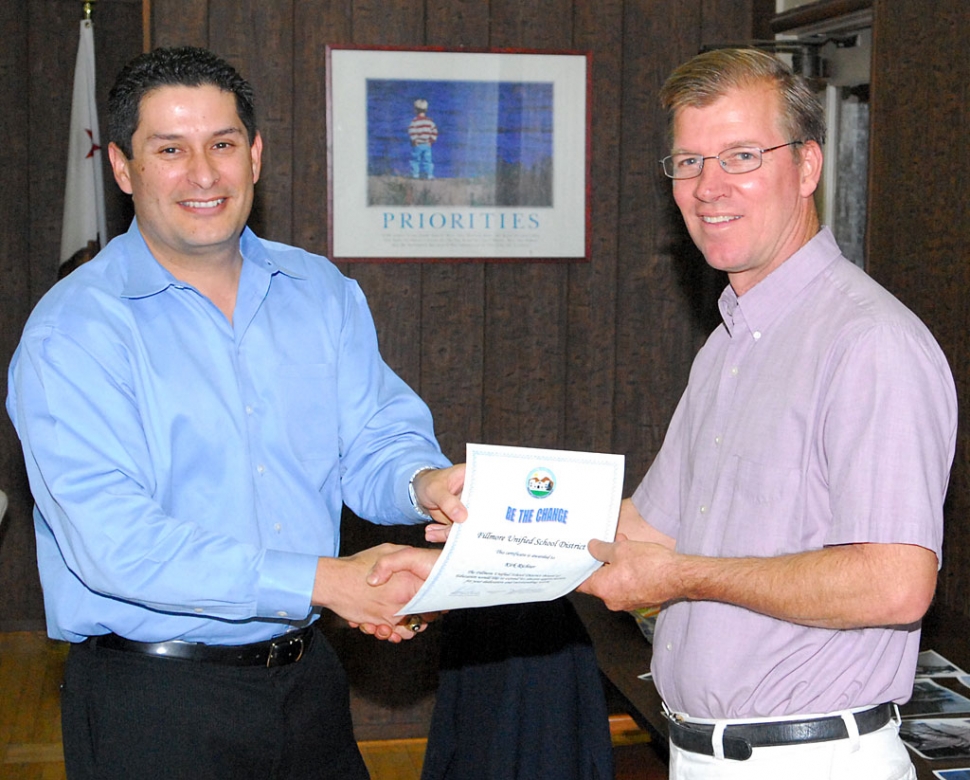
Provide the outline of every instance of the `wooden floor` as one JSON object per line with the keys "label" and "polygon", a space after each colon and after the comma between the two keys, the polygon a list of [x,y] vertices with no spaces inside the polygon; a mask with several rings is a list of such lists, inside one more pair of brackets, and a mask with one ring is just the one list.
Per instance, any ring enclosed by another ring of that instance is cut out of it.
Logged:
{"label": "wooden floor", "polygon": [[[67,645],[50,641],[41,632],[0,633],[0,778],[7,780],[65,780],[59,720],[59,689]],[[638,729],[628,716],[619,715],[610,717],[617,771],[615,780],[662,780],[667,777],[665,765],[658,758],[646,734]],[[360,742],[360,748],[373,780],[419,780],[425,747],[423,739]]]}

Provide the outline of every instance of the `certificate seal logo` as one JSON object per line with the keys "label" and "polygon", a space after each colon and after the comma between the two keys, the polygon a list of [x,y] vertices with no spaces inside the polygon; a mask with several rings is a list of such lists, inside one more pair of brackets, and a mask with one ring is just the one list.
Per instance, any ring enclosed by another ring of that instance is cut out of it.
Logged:
{"label": "certificate seal logo", "polygon": [[546,498],[554,492],[556,482],[554,474],[548,469],[540,467],[532,470],[529,474],[527,482],[527,489],[530,495],[536,498]]}

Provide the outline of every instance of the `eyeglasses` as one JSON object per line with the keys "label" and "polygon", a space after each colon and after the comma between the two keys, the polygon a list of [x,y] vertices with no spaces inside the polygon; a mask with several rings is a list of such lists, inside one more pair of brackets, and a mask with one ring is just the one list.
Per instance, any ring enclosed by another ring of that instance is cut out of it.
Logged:
{"label": "eyeglasses", "polygon": [[665,157],[661,161],[665,175],[672,179],[690,179],[700,176],[706,159],[716,159],[724,171],[730,174],[740,174],[754,171],[761,167],[764,154],[784,147],[803,144],[805,142],[798,140],[764,149],[755,147],[741,146],[729,148],[714,156],[700,156],[696,154],[680,153]]}

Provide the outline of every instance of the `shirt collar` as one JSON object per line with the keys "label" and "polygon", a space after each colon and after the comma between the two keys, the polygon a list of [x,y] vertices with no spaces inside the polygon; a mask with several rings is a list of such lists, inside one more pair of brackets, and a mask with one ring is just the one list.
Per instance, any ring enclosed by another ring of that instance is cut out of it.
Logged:
{"label": "shirt collar", "polygon": [[[143,238],[135,218],[132,222],[127,233],[119,238],[123,243],[129,260],[126,279],[121,294],[122,298],[140,298],[152,296],[170,287],[183,287],[188,286],[176,278],[155,259]],[[279,265],[273,255],[249,227],[245,227],[240,239],[240,248],[244,263],[250,264],[250,269],[270,276],[279,272],[297,279],[305,279],[304,275]]]}
{"label": "shirt collar", "polygon": [[[772,323],[804,289],[814,279],[842,255],[829,228],[824,226],[814,237],[772,272],[739,298],[729,284],[719,298],[719,308],[725,325],[732,338],[737,328],[744,327],[758,339]],[[743,316],[737,316],[739,308]]]}

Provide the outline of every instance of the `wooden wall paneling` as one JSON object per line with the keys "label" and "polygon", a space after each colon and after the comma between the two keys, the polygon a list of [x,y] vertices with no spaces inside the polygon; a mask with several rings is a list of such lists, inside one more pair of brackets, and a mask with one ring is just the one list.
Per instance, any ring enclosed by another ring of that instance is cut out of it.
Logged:
{"label": "wooden wall paneling", "polygon": [[[561,447],[565,437],[565,370],[567,334],[566,310],[568,263],[493,263],[486,268],[483,438],[490,443],[550,447]],[[566,0],[492,0],[490,46],[496,48],[570,49],[572,45],[572,4]]]}
{"label": "wooden wall paneling", "polygon": [[249,223],[258,235],[267,239],[288,243],[292,241],[294,213],[293,192],[293,2],[268,3],[261,0],[209,0],[209,47],[234,65],[253,86],[256,96],[257,118],[264,144],[261,174]]}
{"label": "wooden wall paneling", "polygon": [[417,3],[410,0],[354,0],[352,21],[355,43],[376,46],[419,46],[425,43],[425,29],[426,10],[423,2]]}
{"label": "wooden wall paneling", "polygon": [[701,21],[699,29],[699,43],[698,50],[704,45],[745,42],[753,38],[752,32],[754,25],[755,7],[761,0],[701,0]]}
{"label": "wooden wall paneling", "polygon": [[130,197],[121,191],[115,183],[108,158],[107,117],[108,95],[118,74],[127,63],[143,50],[143,24],[141,0],[99,0],[93,13],[96,59],[96,98],[103,151],[102,156],[105,199],[106,223],[109,239],[128,230],[133,214]]}
{"label": "wooden wall paneling", "polygon": [[31,305],[35,304],[55,281],[59,259],[73,77],[79,38],[80,6],[28,0],[29,22],[28,36],[30,81],[28,86],[30,103],[29,135],[31,148],[48,150],[47,154],[31,154],[29,159],[30,181],[30,279]]}
{"label": "wooden wall paneling", "polygon": [[[29,179],[30,137],[29,8],[23,3],[0,4],[0,27],[4,32],[5,44],[0,51],[0,102],[5,108],[0,114],[0,128],[6,141],[0,149],[0,167],[4,172],[4,186],[0,191],[0,205],[5,217],[0,239],[0,383],[4,399],[7,391],[6,368],[15,349],[31,306],[30,271],[31,188]],[[42,610],[42,600],[36,569],[31,504],[19,441],[4,412],[0,417],[0,488],[7,494],[10,504],[0,532],[0,629],[37,628]]]}
{"label": "wooden wall paneling", "polygon": [[627,455],[627,490],[634,488],[661,444],[670,417],[685,382],[692,352],[692,329],[685,299],[691,288],[683,282],[703,260],[693,252],[658,161],[668,148],[665,117],[659,105],[658,92],[672,68],[698,51],[702,4],[696,0],[672,7],[663,2],[626,4],[623,28],[623,60],[619,231],[616,381],[614,448]]}
{"label": "wooden wall paneling", "polygon": [[327,253],[328,229],[328,194],[326,134],[326,86],[327,78],[325,52],[327,44],[346,44],[352,40],[350,0],[335,3],[331,0],[307,0],[294,4],[293,101],[292,132],[294,141],[293,152],[293,243],[310,251],[323,255]]}
{"label": "wooden wall paneling", "polygon": [[[13,352],[29,307],[29,292],[28,255],[30,244],[30,183],[28,175],[28,164],[30,153],[30,116],[28,64],[28,13],[25,4],[8,3],[0,6],[0,27],[4,32],[7,44],[0,49],[0,101],[5,108],[0,114],[0,131],[6,140],[0,148],[0,167],[4,172],[4,186],[0,191],[0,208],[5,216],[6,230],[0,232],[0,319],[0,356],[6,361]],[[0,373],[0,387],[6,392],[6,371]]]}
{"label": "wooden wall paneling", "polygon": [[774,34],[771,28],[771,22],[775,15],[775,11],[776,5],[775,0],[752,0],[752,28],[751,37],[755,40],[764,40],[773,38]]}
{"label": "wooden wall paneling", "polygon": [[623,0],[604,0],[598,4],[577,3],[575,7],[573,45],[578,50],[591,52],[590,138],[589,201],[590,263],[571,265],[568,270],[568,307],[566,377],[565,448],[578,450],[613,451],[613,414],[616,357],[617,267],[617,249],[619,242],[619,221],[620,131],[622,114],[623,26]]}
{"label": "wooden wall paneling", "polygon": [[[0,101],[5,108],[0,114],[0,126],[5,142],[0,148],[0,167],[4,172],[4,186],[0,191],[0,203],[7,227],[0,235],[0,314],[4,326],[0,330],[0,355],[7,360],[15,348],[20,326],[26,317],[29,304],[28,276],[27,272],[29,247],[30,185],[28,171],[30,131],[28,19],[28,7],[21,3],[0,4],[0,27],[4,32],[5,44],[0,50]],[[0,388],[6,389],[6,371],[0,373]]]}
{"label": "wooden wall paneling", "polygon": [[[387,363],[417,392],[421,393],[421,343],[422,273],[420,263],[357,263],[348,265],[346,273],[357,280],[366,294],[377,325],[382,353]],[[424,5],[404,0],[355,0],[352,7],[352,24],[353,44],[373,46],[419,46],[424,44]]]}
{"label": "wooden wall paneling", "polygon": [[204,47],[209,46],[209,0],[151,0],[151,27],[149,34],[151,48],[189,45]]}
{"label": "wooden wall paneling", "polygon": [[[868,243],[869,272],[915,311],[934,332],[949,360],[962,406],[970,394],[970,314],[966,302],[970,281],[967,240],[970,235],[970,212],[966,205],[966,183],[970,178],[970,153],[965,132],[970,123],[970,55],[965,40],[970,24],[970,10],[964,0],[938,0],[931,13],[919,0],[878,0],[874,3]],[[947,503],[943,566],[937,598],[955,611],[970,614],[970,424],[962,407],[956,454]]]}
{"label": "wooden wall paneling", "polygon": [[484,288],[485,268],[481,263],[448,265],[436,264],[423,269],[421,328],[421,395],[433,413],[437,438],[446,456],[456,463],[465,462],[465,444],[482,440],[483,375],[484,371]]}
{"label": "wooden wall paneling", "polygon": [[428,45],[456,48],[483,49],[489,47],[489,35],[491,12],[490,0],[426,0],[426,41]]}
{"label": "wooden wall paneling", "polygon": [[[434,415],[437,436],[445,454],[455,462],[465,461],[465,443],[482,441],[482,420],[484,365],[485,265],[477,262],[451,264],[431,263],[422,267],[421,352],[421,393]],[[426,44],[448,48],[486,49],[489,42],[489,4],[472,0],[428,0],[426,7]]]}

